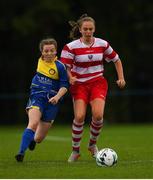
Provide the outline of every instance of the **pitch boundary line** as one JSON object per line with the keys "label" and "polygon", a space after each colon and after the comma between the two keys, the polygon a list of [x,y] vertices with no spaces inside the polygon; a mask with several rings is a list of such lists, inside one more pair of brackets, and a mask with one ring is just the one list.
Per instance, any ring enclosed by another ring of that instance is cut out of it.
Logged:
{"label": "pitch boundary line", "polygon": [[138,160],[128,161],[122,160],[124,161],[120,160],[122,161],[119,160],[120,163],[123,164],[129,164],[130,163],[135,164],[142,163],[153,162],[153,159],[149,160]]}
{"label": "pitch boundary line", "polygon": [[65,142],[68,141],[66,142],[71,141],[71,138],[67,137],[53,136],[48,136],[44,139],[50,141],[61,141]]}

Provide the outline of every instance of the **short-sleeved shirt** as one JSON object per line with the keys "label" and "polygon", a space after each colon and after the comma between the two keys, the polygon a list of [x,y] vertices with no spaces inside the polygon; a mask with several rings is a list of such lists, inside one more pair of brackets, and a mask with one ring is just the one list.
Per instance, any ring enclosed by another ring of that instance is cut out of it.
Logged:
{"label": "short-sleeved shirt", "polygon": [[31,89],[30,94],[29,101],[28,101],[26,109],[33,108],[38,108],[42,113],[42,120],[45,121],[49,121],[54,120],[57,114],[59,107],[60,100],[57,104],[54,105],[48,102],[49,98],[50,98],[56,95],[61,87],[69,88],[68,87],[68,79],[66,70],[65,65],[58,60],[48,63],[44,61],[40,58],[38,62],[37,71],[36,75],[33,78],[31,84],[30,91]]}
{"label": "short-sleeved shirt", "polygon": [[61,61],[68,66],[71,67],[71,71],[72,75],[77,77],[77,81],[80,82],[88,82],[95,81],[100,78],[99,77],[103,76],[104,68],[103,61],[112,62],[110,61],[116,62],[119,58],[118,54],[114,51],[107,41],[104,40],[99,38],[94,38],[94,43],[90,46],[89,46],[85,44],[79,39],[73,41],[65,45],[62,51],[61,56]]}

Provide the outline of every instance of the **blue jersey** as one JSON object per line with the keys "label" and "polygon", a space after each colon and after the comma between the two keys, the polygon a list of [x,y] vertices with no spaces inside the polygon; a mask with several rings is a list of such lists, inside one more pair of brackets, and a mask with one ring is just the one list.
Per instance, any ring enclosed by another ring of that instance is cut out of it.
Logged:
{"label": "blue jersey", "polygon": [[56,60],[50,68],[50,69],[46,70],[50,73],[50,77],[41,72],[41,74],[37,69],[37,72],[35,76],[33,77],[31,85],[31,95],[42,92],[46,92],[53,95],[57,94],[58,90],[62,87],[68,88],[68,81],[66,69],[64,65],[64,64],[57,60]]}
{"label": "blue jersey", "polygon": [[42,114],[42,120],[48,122],[49,122],[55,119],[56,116],[59,109],[60,100],[57,104],[54,105],[48,102],[49,98],[53,97],[54,96],[58,93],[59,89],[63,87],[68,88],[68,81],[67,74],[65,66],[61,62],[57,60],[50,62],[49,63],[44,61],[41,59],[39,59],[36,75],[33,77],[31,85],[31,92],[29,100],[26,108],[27,110],[31,108],[36,108],[40,110]]}

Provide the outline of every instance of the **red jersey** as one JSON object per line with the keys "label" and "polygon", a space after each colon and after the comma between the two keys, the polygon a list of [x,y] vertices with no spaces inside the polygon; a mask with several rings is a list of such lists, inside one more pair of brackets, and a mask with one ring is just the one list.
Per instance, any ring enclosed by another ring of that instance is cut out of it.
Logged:
{"label": "red jersey", "polygon": [[101,77],[103,76],[104,67],[103,64],[103,60],[106,60],[107,62],[116,61],[119,59],[118,55],[112,48],[107,41],[104,40],[99,38],[94,38],[94,43],[90,46],[89,46],[85,44],[79,39],[73,41],[65,45],[62,51],[61,56],[61,61],[68,66],[71,67],[71,71],[72,75],[77,77],[77,81],[80,82],[86,82],[96,80]]}

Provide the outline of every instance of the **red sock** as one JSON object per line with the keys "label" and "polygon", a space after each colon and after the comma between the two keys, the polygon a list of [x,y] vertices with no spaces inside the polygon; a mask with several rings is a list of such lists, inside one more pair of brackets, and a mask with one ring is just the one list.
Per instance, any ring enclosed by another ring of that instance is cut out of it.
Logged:
{"label": "red sock", "polygon": [[103,125],[103,120],[97,121],[97,122],[92,119],[90,126],[90,137],[89,146],[95,145],[99,136],[99,135],[101,131],[101,129]]}
{"label": "red sock", "polygon": [[74,119],[72,126],[72,147],[73,151],[75,151],[79,152],[80,148],[80,144],[83,132],[83,124],[85,123],[77,123]]}

